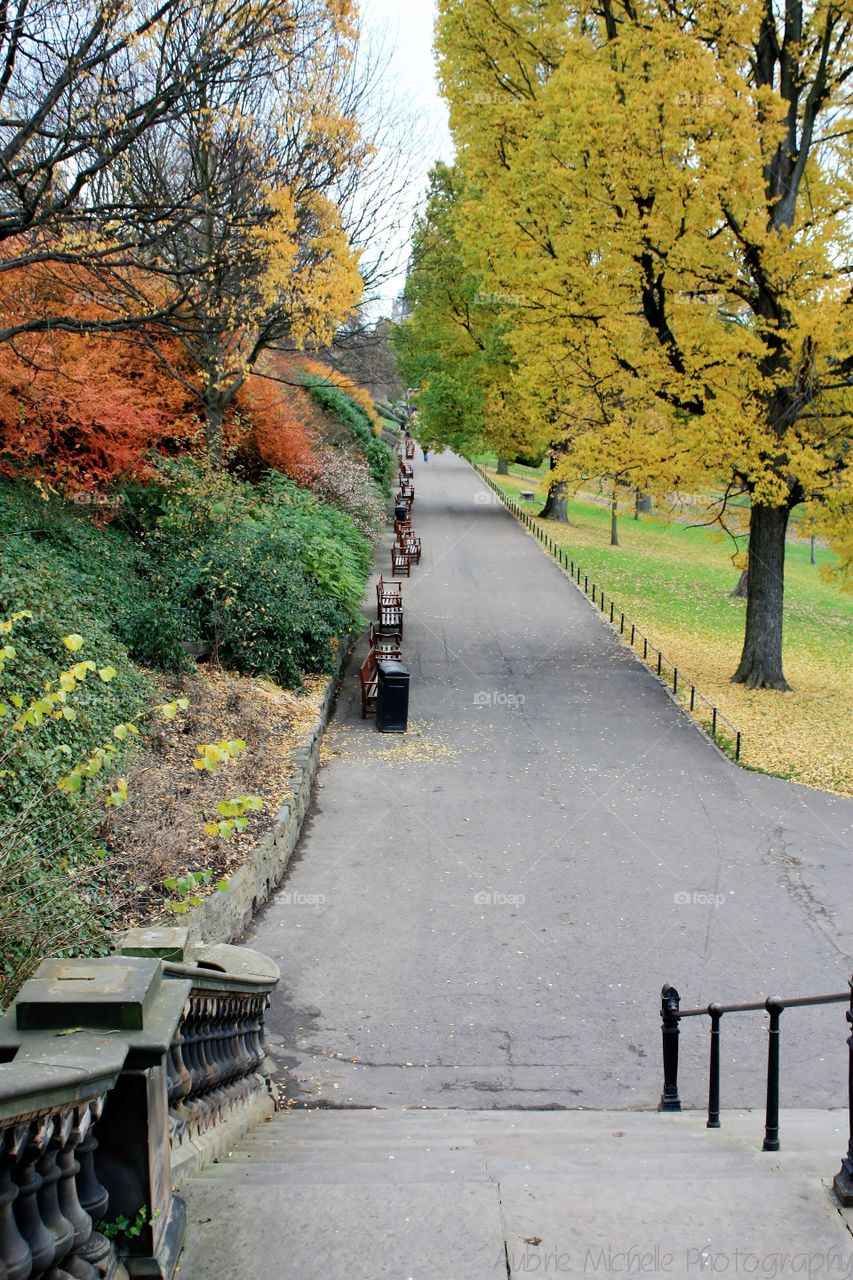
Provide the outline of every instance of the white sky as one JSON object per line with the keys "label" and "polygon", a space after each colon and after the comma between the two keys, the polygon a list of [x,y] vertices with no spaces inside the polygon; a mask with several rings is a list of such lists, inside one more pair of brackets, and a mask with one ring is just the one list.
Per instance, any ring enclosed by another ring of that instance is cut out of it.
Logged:
{"label": "white sky", "polygon": [[388,65],[389,98],[398,99],[417,121],[415,151],[410,160],[412,176],[400,210],[400,219],[405,229],[395,244],[393,239],[387,244],[386,253],[396,263],[395,277],[383,289],[381,302],[373,309],[379,314],[390,314],[392,300],[403,288],[412,212],[420,203],[426,190],[428,169],[438,160],[450,161],[454,153],[449,131],[446,106],[438,94],[432,49],[435,14],[434,0],[361,0],[360,7],[363,38],[372,46],[381,45]]}

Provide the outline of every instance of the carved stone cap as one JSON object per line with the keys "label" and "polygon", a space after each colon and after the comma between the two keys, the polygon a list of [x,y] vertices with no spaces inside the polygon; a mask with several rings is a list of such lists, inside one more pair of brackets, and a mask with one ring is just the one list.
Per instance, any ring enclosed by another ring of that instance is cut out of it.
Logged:
{"label": "carved stone cap", "polygon": [[151,927],[147,928],[131,928],[121,938],[117,949],[119,955],[161,959],[173,962],[182,963],[187,960],[189,948],[189,930],[184,927]]}

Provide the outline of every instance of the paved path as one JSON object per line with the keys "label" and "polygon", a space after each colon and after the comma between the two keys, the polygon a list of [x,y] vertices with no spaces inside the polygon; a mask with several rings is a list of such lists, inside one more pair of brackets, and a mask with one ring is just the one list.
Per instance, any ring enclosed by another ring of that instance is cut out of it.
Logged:
{"label": "paved path", "polygon": [[[271,1050],[289,1072],[289,1096],[307,1105],[464,1108],[648,1107],[660,1093],[658,996],[664,980],[676,984],[686,1003],[843,989],[850,971],[853,804],[735,768],[708,743],[607,628],[576,589],[463,462],[447,454],[416,465],[416,525],[424,546],[423,562],[406,584],[405,657],[412,672],[412,731],[405,737],[382,735],[359,715],[355,656],[331,727],[316,807],[284,886],[246,941],[279,960],[284,976],[270,1013]],[[836,1105],[845,1097],[844,1009],[787,1012],[783,1020],[783,1105]],[[760,1104],[766,1039],[760,1014],[723,1022],[723,1105]],[[705,1035],[695,1022],[682,1033],[682,1095],[700,1106],[705,1088]]]}

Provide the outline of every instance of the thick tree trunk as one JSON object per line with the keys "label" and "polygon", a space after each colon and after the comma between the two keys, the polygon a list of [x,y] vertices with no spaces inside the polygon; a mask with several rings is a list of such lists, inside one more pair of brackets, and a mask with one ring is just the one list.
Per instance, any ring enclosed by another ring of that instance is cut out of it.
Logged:
{"label": "thick tree trunk", "polygon": [[220,396],[206,400],[205,407],[205,441],[209,459],[216,464],[221,463],[222,459],[224,406]]}
{"label": "thick tree trunk", "polygon": [[810,564],[816,564],[816,559],[815,548],[816,542],[815,535],[812,535],[810,541]]}
{"label": "thick tree trunk", "polygon": [[497,475],[509,475],[507,460],[504,458],[498,456],[497,465]]}
{"label": "thick tree trunk", "polygon": [[783,675],[782,657],[784,565],[786,531],[789,515],[789,507],[771,507],[758,504],[752,507],[748,559],[746,628],[743,651],[740,664],[732,680],[752,688],[790,689]]}
{"label": "thick tree trunk", "polygon": [[611,546],[619,546],[618,533],[618,502],[615,490],[611,499],[611,510],[610,543]]}
{"label": "thick tree trunk", "polygon": [[565,481],[553,482],[550,486],[545,505],[540,513],[540,518],[553,520],[564,523],[570,524],[567,513],[567,485]]}
{"label": "thick tree trunk", "polygon": [[748,570],[744,569],[741,574],[737,584],[730,594],[734,598],[748,599]]}

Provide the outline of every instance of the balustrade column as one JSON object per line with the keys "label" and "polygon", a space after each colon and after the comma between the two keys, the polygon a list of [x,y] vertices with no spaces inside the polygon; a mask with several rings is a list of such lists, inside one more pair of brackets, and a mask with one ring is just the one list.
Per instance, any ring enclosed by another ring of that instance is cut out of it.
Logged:
{"label": "balustrade column", "polygon": [[[77,1109],[77,1125],[82,1137],[76,1149],[80,1170],[77,1176],[77,1192],[81,1207],[94,1225],[104,1220],[108,1211],[109,1193],[100,1182],[96,1171],[95,1154],[99,1143],[94,1133],[94,1126],[103,1109],[103,1098]],[[88,1238],[78,1249],[78,1255],[83,1261],[87,1262],[100,1274],[106,1273],[110,1256],[113,1250],[109,1240],[93,1229]]]}
{"label": "balustrade column", "polygon": [[12,1176],[26,1143],[29,1126],[26,1122],[0,1130],[0,1259],[4,1265],[7,1280],[27,1280],[31,1273],[32,1257],[29,1245],[19,1229],[13,1208],[20,1192]]}
{"label": "balustrade column", "polygon": [[26,1141],[14,1174],[19,1193],[15,1206],[15,1213],[19,1229],[28,1244],[32,1257],[32,1270],[38,1276],[51,1265],[55,1256],[55,1244],[53,1235],[42,1218],[39,1205],[39,1193],[44,1182],[37,1166],[49,1141],[52,1124],[51,1118],[40,1117],[29,1124]]}

